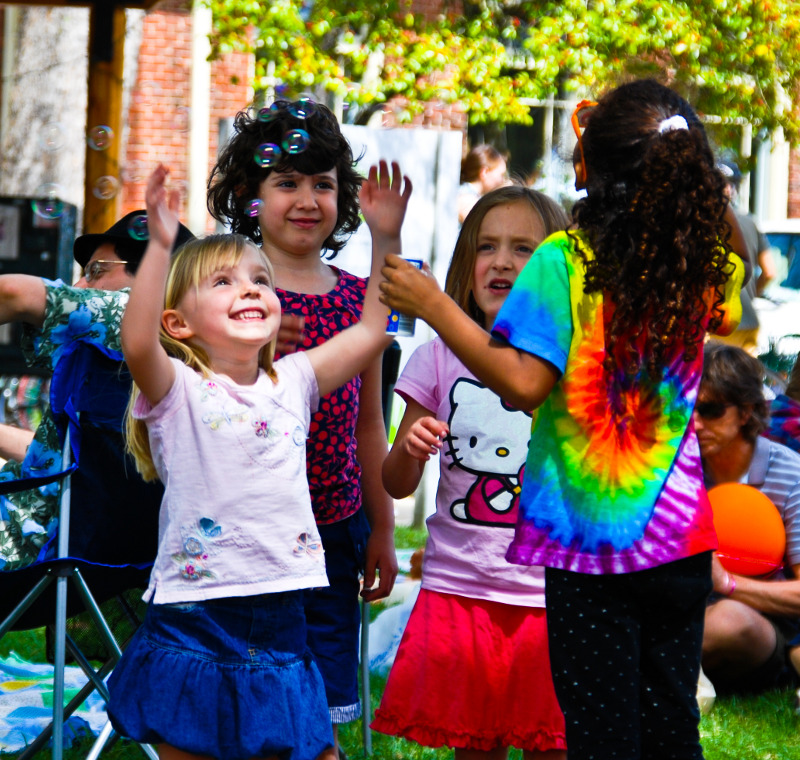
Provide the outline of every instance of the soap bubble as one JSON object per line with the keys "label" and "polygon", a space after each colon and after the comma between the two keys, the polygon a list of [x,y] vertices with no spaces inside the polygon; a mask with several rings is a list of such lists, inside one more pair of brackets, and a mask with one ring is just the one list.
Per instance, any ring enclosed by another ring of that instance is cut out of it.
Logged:
{"label": "soap bubble", "polygon": [[278,145],[271,143],[264,143],[257,147],[254,155],[254,159],[257,165],[263,168],[268,168],[277,164],[280,158],[281,150]]}
{"label": "soap bubble", "polygon": [[39,137],[39,141],[42,148],[47,152],[54,152],[63,147],[64,141],[63,126],[58,122],[49,122],[43,126],[42,130]]}
{"label": "soap bubble", "polygon": [[91,128],[87,134],[87,142],[90,148],[94,150],[100,151],[108,149],[113,139],[114,135],[113,131],[109,126],[99,125]]}
{"label": "soap bubble", "polygon": [[92,191],[95,197],[102,200],[109,200],[115,197],[119,191],[120,187],[120,182],[116,177],[109,175],[99,177],[94,184]]}
{"label": "soap bubble", "polygon": [[257,117],[260,122],[265,123],[272,121],[281,109],[275,102],[269,106],[259,109]]}
{"label": "soap bubble", "polygon": [[64,194],[63,188],[59,185],[55,183],[45,183],[38,188],[34,193],[35,197],[31,202],[31,207],[35,214],[44,219],[50,220],[59,218],[64,213],[64,202],[60,199]]}
{"label": "soap bubble", "polygon": [[290,154],[297,154],[305,151],[308,147],[310,140],[308,133],[305,130],[299,129],[287,131],[282,140],[282,145],[285,151]]}
{"label": "soap bubble", "polygon": [[121,176],[124,182],[131,183],[141,181],[145,176],[145,172],[143,164],[139,161],[131,160],[124,165],[121,170]]}
{"label": "soap bubble", "polygon": [[191,111],[189,107],[183,106],[177,108],[174,114],[173,113],[172,124],[173,128],[177,131],[184,132],[189,130]]}
{"label": "soap bubble", "polygon": [[264,202],[260,199],[254,199],[249,201],[245,204],[244,211],[246,215],[252,218],[258,217],[261,211],[264,206]]}
{"label": "soap bubble", "polygon": [[128,226],[128,234],[135,240],[140,241],[149,240],[149,233],[147,225],[147,215],[141,214],[132,218]]}
{"label": "soap bubble", "polygon": [[312,98],[305,96],[302,97],[288,106],[289,113],[296,118],[301,119],[306,119],[311,117],[316,111],[317,106],[315,102]]}

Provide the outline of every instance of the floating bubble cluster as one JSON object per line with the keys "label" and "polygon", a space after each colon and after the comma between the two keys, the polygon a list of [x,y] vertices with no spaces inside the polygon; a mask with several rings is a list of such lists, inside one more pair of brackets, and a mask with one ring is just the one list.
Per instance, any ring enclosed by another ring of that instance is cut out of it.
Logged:
{"label": "floating bubble cluster", "polygon": [[134,239],[140,241],[149,240],[149,233],[147,225],[147,219],[146,215],[137,215],[132,218],[128,226],[128,234]]}
{"label": "floating bubble cluster", "polygon": [[258,146],[255,153],[254,158],[257,165],[263,168],[268,168],[277,164],[280,158],[281,152],[281,148],[277,145],[273,143],[265,143]]}
{"label": "floating bubble cluster", "polygon": [[114,135],[113,131],[110,126],[99,125],[91,128],[87,134],[87,142],[90,148],[98,151],[107,150],[113,141]]}
{"label": "floating bubble cluster", "polygon": [[[318,106],[310,96],[302,96],[298,100],[291,103],[279,100],[266,107],[261,108],[256,115],[259,122],[268,123],[274,120],[278,114],[284,112],[296,119],[303,121],[310,119],[316,114]],[[311,142],[307,131],[303,129],[296,128],[288,131],[282,136],[281,145],[286,153],[294,155],[305,151]],[[264,143],[257,148],[255,158],[256,163],[261,167],[268,168],[276,164],[281,150],[279,146],[272,143]]]}

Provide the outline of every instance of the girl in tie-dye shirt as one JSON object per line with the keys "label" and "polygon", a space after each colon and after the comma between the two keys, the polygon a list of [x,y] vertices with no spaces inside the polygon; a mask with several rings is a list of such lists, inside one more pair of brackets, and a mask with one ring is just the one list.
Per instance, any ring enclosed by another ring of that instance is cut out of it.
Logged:
{"label": "girl in tie-dye shirt", "polygon": [[691,417],[702,369],[702,343],[708,331],[726,333],[738,323],[744,264],[729,250],[745,251],[701,124],[688,103],[668,89],[648,79],[621,86],[595,103],[580,103],[572,119],[577,134],[576,185],[588,192],[574,207],[574,228],[548,238],[536,251],[514,285],[493,326],[493,338],[459,317],[458,310],[431,282],[392,256],[387,263],[384,302],[426,320],[480,380],[518,408],[538,409],[530,444],[516,532],[506,558],[513,563],[546,565],[547,617],[554,683],[566,721],[570,760],[593,757],[701,759],[696,694],[705,599],[711,588],[710,560],[716,541]]}

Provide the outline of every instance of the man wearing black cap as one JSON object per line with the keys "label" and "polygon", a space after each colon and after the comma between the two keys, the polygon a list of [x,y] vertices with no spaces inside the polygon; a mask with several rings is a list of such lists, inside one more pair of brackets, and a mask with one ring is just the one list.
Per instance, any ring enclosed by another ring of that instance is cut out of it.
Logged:
{"label": "man wearing black cap", "polygon": [[[73,252],[76,261],[84,269],[80,278],[73,286],[28,275],[0,275],[0,324],[16,321],[24,323],[23,350],[30,364],[53,370],[67,345],[78,340],[96,345],[105,354],[121,360],[122,356],[119,340],[119,326],[128,298],[128,289],[147,246],[146,211],[134,211],[122,218],[104,233],[82,235],[75,240]],[[57,511],[57,487],[45,487],[0,498],[0,571],[24,567],[35,559],[41,546],[48,539],[48,530]],[[0,472],[0,481],[58,472],[61,464],[60,446],[52,417],[46,412],[35,434],[0,424],[0,457],[9,460]],[[176,242],[176,247],[194,236],[181,224]]]}

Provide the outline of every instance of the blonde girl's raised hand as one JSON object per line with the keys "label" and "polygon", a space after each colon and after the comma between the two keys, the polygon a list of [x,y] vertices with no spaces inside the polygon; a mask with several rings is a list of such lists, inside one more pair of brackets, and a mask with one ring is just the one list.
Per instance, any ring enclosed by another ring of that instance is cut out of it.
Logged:
{"label": "blonde girl's raised hand", "polygon": [[145,194],[149,239],[144,256],[137,270],[127,307],[121,323],[121,341],[126,362],[136,384],[151,404],[156,405],[166,394],[174,381],[174,369],[158,339],[164,306],[166,280],[170,264],[170,254],[178,229],[178,194],[167,190],[166,183],[169,172],[161,163],[149,177]]}
{"label": "blonde girl's raised hand", "polygon": [[390,173],[389,165],[384,159],[370,168],[367,179],[362,185],[359,196],[361,210],[373,238],[373,242],[377,239],[388,244],[395,239],[398,245],[394,251],[386,251],[399,253],[400,232],[413,187],[409,178],[403,175],[398,162],[392,162]]}
{"label": "blonde girl's raised hand", "polygon": [[168,189],[166,185],[169,173],[169,169],[160,163],[150,177],[147,184],[145,194],[148,233],[150,241],[171,251],[179,228],[178,210],[180,197],[178,191]]}

